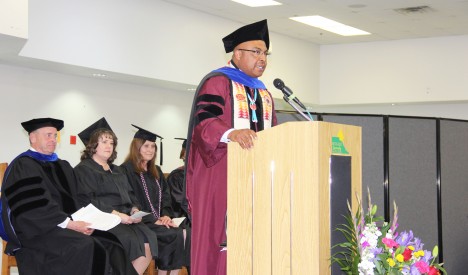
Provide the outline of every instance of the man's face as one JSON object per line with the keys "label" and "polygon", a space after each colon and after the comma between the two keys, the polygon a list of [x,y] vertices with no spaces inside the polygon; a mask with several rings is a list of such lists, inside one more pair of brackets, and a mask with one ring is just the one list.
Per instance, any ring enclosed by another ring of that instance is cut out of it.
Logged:
{"label": "man's face", "polygon": [[244,42],[238,45],[235,49],[233,55],[234,62],[239,68],[241,70],[248,75],[256,78],[261,76],[266,68],[267,64],[267,49],[264,41],[260,40],[250,41]]}
{"label": "man's face", "polygon": [[57,129],[53,127],[44,127],[36,130],[30,133],[30,137],[31,147],[35,149],[38,152],[44,154],[49,155],[53,154],[56,148],[57,140]]}

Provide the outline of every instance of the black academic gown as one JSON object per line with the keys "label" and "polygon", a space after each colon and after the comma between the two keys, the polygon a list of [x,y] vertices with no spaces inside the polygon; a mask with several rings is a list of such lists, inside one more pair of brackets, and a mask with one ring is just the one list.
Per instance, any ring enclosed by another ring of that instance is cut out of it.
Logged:
{"label": "black academic gown", "polygon": [[185,186],[184,171],[185,167],[180,167],[175,169],[171,172],[167,178],[167,182],[169,187],[172,203],[172,207],[175,217],[188,217],[188,213],[184,209],[183,204],[186,202],[185,197],[186,196],[185,191]]}
{"label": "black academic gown", "polygon": [[5,215],[6,211],[2,212],[2,219],[8,227],[10,222],[16,233],[17,239],[9,232],[10,241],[4,252],[15,255],[18,265],[19,274],[25,275],[32,274],[62,275],[105,274],[136,274],[119,243],[104,236],[98,237],[88,236],[75,231],[58,227],[68,217],[77,210],[73,195],[76,183],[72,168],[68,162],[62,160],[50,161],[40,161],[28,156],[21,156],[11,163],[3,182],[2,204],[4,210],[8,204],[12,212],[9,220]]}
{"label": "black academic gown", "polygon": [[[143,222],[157,234],[158,238],[158,242],[159,256],[156,260],[158,267],[163,270],[170,270],[179,269],[183,266],[189,266],[190,252],[190,229],[186,230],[186,235],[185,250],[184,245],[183,228],[168,228],[162,225],[156,225],[157,218],[152,214],[143,217]],[[159,209],[159,188],[154,177],[149,173],[144,173],[143,176],[148,189],[149,201],[144,190],[140,176],[135,170],[131,162],[124,162],[121,166],[125,172],[134,192],[139,204],[140,210],[152,213],[150,202],[157,212]],[[174,217],[169,189],[164,177],[160,177],[158,181],[161,187],[161,204],[160,215],[165,216]],[[163,175],[161,169],[157,167],[159,175]]]}
{"label": "black academic gown", "polygon": [[[110,165],[111,170],[106,171],[97,163],[92,159],[85,159],[74,168],[78,183],[77,191],[78,201],[81,206],[85,206],[91,203],[99,209],[104,212],[110,213],[114,210],[130,215],[132,207],[137,206],[137,201],[129,184],[126,175],[118,166]],[[142,223],[128,225],[120,224],[108,231],[118,238],[124,247],[130,260],[134,260],[145,255],[144,243],[149,243],[152,254],[155,258],[158,254],[157,237],[155,233]]]}

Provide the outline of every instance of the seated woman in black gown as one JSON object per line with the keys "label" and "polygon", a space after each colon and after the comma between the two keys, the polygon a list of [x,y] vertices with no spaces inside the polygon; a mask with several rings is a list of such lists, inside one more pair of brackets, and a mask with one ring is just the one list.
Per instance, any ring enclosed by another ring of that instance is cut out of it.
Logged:
{"label": "seated woman in black gown", "polygon": [[167,180],[171,196],[172,202],[172,206],[175,217],[186,217],[186,218],[181,225],[181,227],[190,227],[190,223],[188,219],[188,207],[186,197],[185,178],[185,166],[186,148],[186,144],[187,140],[184,138],[174,138],[179,140],[183,140],[182,148],[178,158],[183,159],[184,165],[179,167],[175,169],[167,176]]}
{"label": "seated woman in black gown", "polygon": [[153,257],[157,256],[157,235],[145,225],[141,223],[141,219],[134,219],[129,216],[138,211],[137,202],[133,194],[125,173],[119,167],[112,164],[117,155],[115,148],[117,145],[117,138],[104,118],[102,118],[79,134],[80,138],[86,146],[81,156],[81,161],[74,169],[78,181],[77,192],[78,200],[81,206],[85,206],[91,203],[103,212],[111,213],[117,215],[121,218],[121,224],[109,230],[121,242],[138,274],[143,274]]}
{"label": "seated woman in black gown", "polygon": [[159,256],[156,260],[159,269],[158,275],[168,274],[169,269],[173,271],[169,274],[178,274],[182,266],[188,266],[187,254],[190,249],[190,245],[185,240],[187,234],[185,229],[179,228],[172,222],[171,218],[174,217],[171,205],[171,199],[168,187],[161,169],[155,165],[156,151],[157,150],[155,141],[158,136],[155,134],[135,126],[139,129],[136,133],[130,147],[129,155],[121,166],[125,171],[130,183],[141,206],[142,211],[150,212],[152,214],[143,217],[143,222],[157,234],[158,238],[158,246]]}

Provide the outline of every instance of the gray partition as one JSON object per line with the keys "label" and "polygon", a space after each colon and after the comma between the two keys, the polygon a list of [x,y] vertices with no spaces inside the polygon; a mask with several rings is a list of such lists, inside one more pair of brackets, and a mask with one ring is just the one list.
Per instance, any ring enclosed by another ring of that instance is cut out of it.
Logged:
{"label": "gray partition", "polygon": [[468,258],[468,183],[468,123],[465,121],[457,121],[441,120],[440,128],[441,152],[441,185],[442,217],[442,228],[444,259],[444,266],[449,274],[467,274],[466,261]]}
{"label": "gray partition", "polygon": [[367,189],[368,187],[371,195],[372,203],[378,206],[378,210],[377,214],[384,217],[384,188],[383,184],[384,178],[384,159],[383,154],[384,150],[383,145],[383,116],[363,116],[341,115],[323,115],[323,121],[359,126],[362,127],[362,191],[364,208],[366,208],[368,204],[367,195]]}
{"label": "gray partition", "polygon": [[[468,121],[428,118],[368,115],[334,114],[315,114],[314,119],[319,115],[323,121],[362,126],[362,159],[363,194],[366,194],[366,187],[369,186],[373,202],[379,206],[379,215],[383,215],[384,206],[390,208],[393,216],[393,199],[399,208],[399,231],[412,230],[415,236],[421,239],[426,250],[432,250],[434,245],[439,244],[445,267],[449,274],[466,274],[465,264],[468,253]],[[278,114],[279,123],[304,120],[300,115],[289,112]],[[384,200],[385,191],[389,193],[389,205],[385,205]],[[388,177],[388,189],[383,185],[386,174]],[[441,194],[438,191],[438,179],[440,175]],[[384,143],[388,139],[388,149]],[[388,153],[388,163],[384,158]],[[441,220],[437,219],[440,212]],[[440,129],[437,128],[440,120]]]}
{"label": "gray partition", "polygon": [[[299,114],[298,114],[294,111],[277,111],[276,116],[277,114],[277,118],[278,124],[279,124],[291,121],[306,121],[306,119]],[[316,115],[312,115],[312,117],[315,121],[317,118],[317,116]]]}
{"label": "gray partition", "polygon": [[[425,248],[432,251],[433,246],[438,243],[437,204],[437,164],[436,119],[389,117],[389,184],[390,202],[395,201],[398,207],[398,222],[400,226],[397,232],[407,231],[412,230],[415,236],[421,239],[425,245]],[[391,210],[391,215],[393,215],[393,206]]]}

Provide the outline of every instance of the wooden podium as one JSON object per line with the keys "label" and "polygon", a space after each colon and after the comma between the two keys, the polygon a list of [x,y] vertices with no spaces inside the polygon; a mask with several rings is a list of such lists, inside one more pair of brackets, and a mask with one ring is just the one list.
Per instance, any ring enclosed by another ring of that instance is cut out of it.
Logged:
{"label": "wooden podium", "polygon": [[323,275],[330,274],[331,236],[333,229],[330,222],[333,216],[331,202],[333,198],[330,181],[331,159],[335,156],[345,156],[349,164],[349,189],[354,212],[357,204],[355,194],[361,195],[361,127],[323,122],[288,122],[258,133],[258,138],[253,149],[244,151],[237,143],[230,143],[228,150],[228,201],[227,224],[227,275],[256,274],[260,275],[271,274]]}

